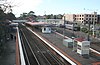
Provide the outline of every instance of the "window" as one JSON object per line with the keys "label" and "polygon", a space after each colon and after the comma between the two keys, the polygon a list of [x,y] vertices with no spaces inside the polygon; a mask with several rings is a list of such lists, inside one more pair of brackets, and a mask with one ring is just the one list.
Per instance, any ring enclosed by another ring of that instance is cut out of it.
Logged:
{"label": "window", "polygon": [[47,28],[44,28],[44,32],[46,29]]}
{"label": "window", "polygon": [[88,20],[88,18],[85,19]]}
{"label": "window", "polygon": [[90,45],[86,45],[83,47],[88,48],[90,47]]}
{"label": "window", "polygon": [[82,48],[85,50],[89,49],[90,47],[90,45],[86,45]]}
{"label": "window", "polygon": [[76,16],[79,17],[79,15]]}
{"label": "window", "polygon": [[51,29],[52,28],[49,28],[49,32]]}
{"label": "window", "polygon": [[88,19],[91,20],[91,18]]}
{"label": "window", "polygon": [[88,15],[85,16],[88,17]]}
{"label": "window", "polygon": [[97,15],[94,16],[97,17]]}
{"label": "window", "polygon": [[91,16],[94,17],[94,15]]}
{"label": "window", "polygon": [[91,17],[91,15],[88,16]]}
{"label": "window", "polygon": [[77,49],[81,50],[81,46],[79,45],[78,44]]}
{"label": "window", "polygon": [[95,18],[92,18],[92,22],[94,19]]}

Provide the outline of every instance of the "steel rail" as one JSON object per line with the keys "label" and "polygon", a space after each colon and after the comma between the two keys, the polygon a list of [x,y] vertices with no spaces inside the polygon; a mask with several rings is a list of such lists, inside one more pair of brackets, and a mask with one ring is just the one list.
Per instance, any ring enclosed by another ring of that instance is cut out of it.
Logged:
{"label": "steel rail", "polygon": [[[34,57],[38,65],[40,65],[40,64],[37,58],[30,45],[24,33],[22,32],[25,39],[29,47],[29,48],[32,53],[32,54]],[[30,64],[31,64],[31,63],[30,62]]]}
{"label": "steel rail", "polygon": [[[50,64],[51,65],[53,64],[53,62],[56,63],[57,65],[66,65],[61,63],[61,62],[57,61],[57,59],[56,60],[54,56],[52,56],[53,54],[52,55],[49,53],[47,52],[47,50],[46,51],[47,53],[49,54],[49,56],[45,56],[45,54],[42,53],[42,51],[44,51],[44,49],[48,49],[44,47],[44,45],[41,43],[42,46],[41,46],[36,42],[36,39],[35,40],[33,40],[34,38],[33,37],[35,37],[33,35],[30,35],[30,39],[32,39],[32,40],[34,41],[34,44],[38,48],[39,52],[45,57],[45,59],[47,59]],[[50,61],[52,61],[52,64],[51,63]],[[26,32],[30,34],[29,32]],[[53,58],[50,60],[50,58]],[[42,47],[42,49],[41,48]],[[28,30],[27,30],[28,31]],[[32,38],[33,38],[33,39]],[[40,39],[39,39],[40,40]],[[29,41],[29,40],[28,40]],[[37,44],[38,44],[38,45]],[[39,46],[40,46],[40,47]],[[44,48],[44,49],[43,48]],[[53,60],[53,61],[52,60]]]}
{"label": "steel rail", "polygon": [[[23,50],[25,52],[25,56],[27,60],[28,64],[29,65],[30,65],[30,64],[27,53],[25,47],[24,43],[22,39],[22,35],[21,37],[20,35],[21,39]],[[23,38],[24,38],[24,37],[23,36]]]}

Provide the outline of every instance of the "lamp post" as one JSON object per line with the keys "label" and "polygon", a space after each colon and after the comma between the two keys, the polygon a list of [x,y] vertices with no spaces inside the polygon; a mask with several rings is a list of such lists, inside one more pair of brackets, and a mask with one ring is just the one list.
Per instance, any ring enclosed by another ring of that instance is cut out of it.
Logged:
{"label": "lamp post", "polygon": [[74,39],[76,37],[72,37],[73,45],[73,51],[75,51],[74,46],[75,48]]}

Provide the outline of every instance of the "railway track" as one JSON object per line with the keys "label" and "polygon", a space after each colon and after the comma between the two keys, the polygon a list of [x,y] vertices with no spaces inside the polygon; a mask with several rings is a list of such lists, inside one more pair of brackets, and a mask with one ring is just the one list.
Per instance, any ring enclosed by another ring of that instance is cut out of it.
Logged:
{"label": "railway track", "polygon": [[20,30],[21,34],[20,32],[21,38],[21,40],[24,53],[26,65],[35,65],[33,64],[37,65],[40,65],[38,61],[39,60],[35,60],[37,59],[29,44],[26,38],[22,32]]}
{"label": "railway track", "polygon": [[[21,28],[21,32],[22,38],[21,38],[23,41],[22,40],[23,44],[22,45],[24,49],[25,59],[27,64],[29,65],[33,65],[35,64],[33,63],[37,63],[34,65],[62,65],[66,65],[65,63],[60,60],[57,56],[52,53],[51,52],[48,48],[44,43],[44,42],[39,39],[30,32],[24,27],[25,28]],[[70,65],[68,63],[67,65]]]}

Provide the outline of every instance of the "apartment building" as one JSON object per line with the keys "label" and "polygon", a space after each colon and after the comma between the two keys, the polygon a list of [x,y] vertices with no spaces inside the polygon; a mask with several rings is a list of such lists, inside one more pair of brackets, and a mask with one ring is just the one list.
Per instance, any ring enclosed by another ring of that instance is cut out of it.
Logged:
{"label": "apartment building", "polygon": [[100,23],[100,13],[97,17],[97,22]]}
{"label": "apartment building", "polygon": [[[82,23],[86,23],[90,22],[91,23],[96,22],[97,24],[97,12],[94,12],[90,14],[65,14],[65,19],[66,21],[75,22]],[[64,20],[64,17],[63,18]]]}
{"label": "apartment building", "polygon": [[[75,21],[75,14],[67,14],[63,15],[65,16],[65,20],[71,22]],[[63,19],[64,20],[64,16]]]}

